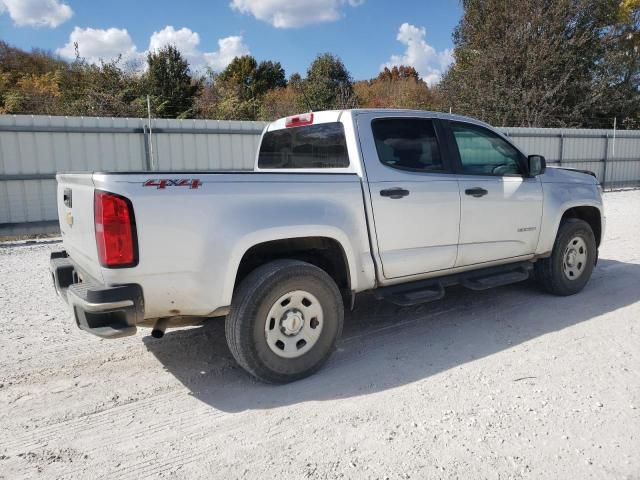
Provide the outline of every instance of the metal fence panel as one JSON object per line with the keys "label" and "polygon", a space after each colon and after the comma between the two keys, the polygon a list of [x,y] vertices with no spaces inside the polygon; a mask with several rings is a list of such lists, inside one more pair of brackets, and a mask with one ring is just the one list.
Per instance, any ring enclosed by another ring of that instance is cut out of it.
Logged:
{"label": "metal fence panel", "polygon": [[0,227],[14,228],[15,224],[53,221],[57,220],[54,173],[64,171],[137,171],[146,170],[153,166],[153,170],[243,170],[252,169],[261,131],[267,123],[253,122],[205,120],[152,120],[152,134],[148,135],[148,119],[32,116],[20,115],[0,116]]}
{"label": "metal fence panel", "polygon": [[535,128],[501,128],[521,149],[528,153],[538,153],[544,155],[548,164],[593,171],[602,185],[609,189],[640,186],[640,131],[617,131],[597,129],[557,129]]}
{"label": "metal fence panel", "polygon": [[259,136],[266,123],[260,122],[205,120],[162,120],[153,120],[152,135],[154,165],[160,170],[243,170],[252,169],[259,140]]}
{"label": "metal fence panel", "polygon": [[[31,116],[0,116],[0,231],[16,231],[17,226],[57,220],[54,173],[61,171],[122,171],[165,170],[169,171],[246,170],[252,169],[261,131],[267,123],[259,122],[209,120],[152,120],[150,136],[146,119]],[[640,131],[618,131],[615,136],[612,130],[526,128],[501,128],[524,152],[543,154],[550,165],[557,165],[594,171],[606,188],[640,186]]]}
{"label": "metal fence panel", "polygon": [[0,225],[48,221],[55,220],[57,216],[55,198],[55,173],[59,171],[130,170],[143,168],[144,140],[140,134],[141,124],[139,119],[30,116],[22,115],[10,116],[0,116]]}

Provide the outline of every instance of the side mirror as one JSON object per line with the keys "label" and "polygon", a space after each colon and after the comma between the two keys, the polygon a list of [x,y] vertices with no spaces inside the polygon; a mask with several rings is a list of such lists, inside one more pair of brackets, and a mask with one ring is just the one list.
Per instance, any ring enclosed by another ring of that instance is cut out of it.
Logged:
{"label": "side mirror", "polygon": [[541,155],[529,155],[527,158],[527,162],[528,172],[530,177],[534,177],[540,175],[544,173],[546,169],[546,162],[545,158]]}

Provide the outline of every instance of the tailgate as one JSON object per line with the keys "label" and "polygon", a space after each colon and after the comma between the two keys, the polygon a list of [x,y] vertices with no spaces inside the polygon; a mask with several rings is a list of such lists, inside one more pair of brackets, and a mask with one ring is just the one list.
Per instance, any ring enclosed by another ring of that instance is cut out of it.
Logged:
{"label": "tailgate", "polygon": [[102,275],[99,261],[95,236],[94,215],[94,192],[93,175],[89,172],[79,174],[60,174],[56,175],[57,183],[57,203],[60,228],[65,249],[77,265],[96,280],[102,281]]}

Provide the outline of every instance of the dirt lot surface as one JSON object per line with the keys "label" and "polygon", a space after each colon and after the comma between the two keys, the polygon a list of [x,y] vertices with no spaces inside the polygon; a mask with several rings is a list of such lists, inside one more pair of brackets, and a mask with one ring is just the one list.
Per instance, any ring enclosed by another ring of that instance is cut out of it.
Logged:
{"label": "dirt lot surface", "polygon": [[9,244],[0,245],[0,478],[107,478],[112,479],[173,478],[576,478],[640,478],[640,191],[606,194],[607,235],[593,279],[580,295],[564,298],[549,296],[530,282],[479,293],[453,288],[443,301],[412,308],[397,308],[366,297],[360,299],[355,312],[347,317],[344,337],[327,367],[311,378],[281,387],[258,384],[236,366],[225,344],[222,322],[212,321],[201,327],[169,331],[161,341],[151,338],[147,329],[140,329],[137,336],[107,342],[79,331],[53,290],[48,271],[48,253],[62,246],[46,240],[35,245]]}

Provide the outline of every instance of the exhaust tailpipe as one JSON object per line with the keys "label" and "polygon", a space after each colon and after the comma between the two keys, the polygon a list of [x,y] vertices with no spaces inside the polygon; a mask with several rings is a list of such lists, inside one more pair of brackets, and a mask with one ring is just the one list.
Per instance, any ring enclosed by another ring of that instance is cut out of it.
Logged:
{"label": "exhaust tailpipe", "polygon": [[167,328],[169,320],[169,318],[159,318],[155,323],[152,329],[151,335],[155,338],[161,338],[164,336],[166,328]]}

